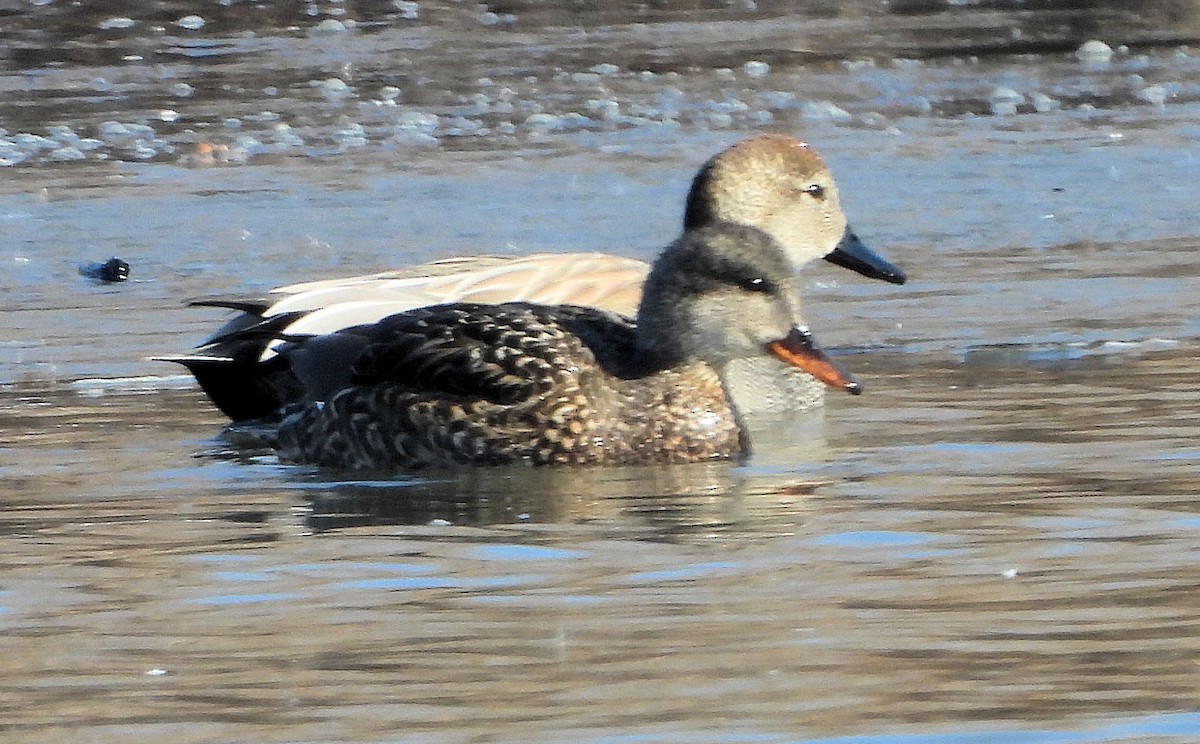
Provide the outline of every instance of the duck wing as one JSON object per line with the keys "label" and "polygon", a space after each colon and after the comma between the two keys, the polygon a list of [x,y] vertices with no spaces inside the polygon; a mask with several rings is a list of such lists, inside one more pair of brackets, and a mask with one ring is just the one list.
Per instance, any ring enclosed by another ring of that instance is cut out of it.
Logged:
{"label": "duck wing", "polygon": [[604,366],[601,360],[620,359],[616,346],[632,344],[632,324],[604,311],[568,306],[551,307],[524,303],[485,304],[457,303],[418,309],[386,318],[373,326],[349,329],[349,333],[369,334],[369,341],[353,364],[352,383],[356,385],[392,384],[426,394],[478,399],[509,407],[551,389],[567,374],[582,367]]}

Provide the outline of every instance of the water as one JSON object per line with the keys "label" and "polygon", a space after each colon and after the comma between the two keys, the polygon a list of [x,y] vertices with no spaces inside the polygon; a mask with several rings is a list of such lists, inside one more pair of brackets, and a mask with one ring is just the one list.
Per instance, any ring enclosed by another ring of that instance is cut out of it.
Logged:
{"label": "water", "polygon": [[[808,19],[769,2],[747,5],[556,10],[520,3],[483,10],[457,3],[405,5],[321,6],[313,17],[242,4],[164,4],[157,18],[117,4],[95,18],[42,2],[6,18],[0,156],[20,161],[0,170],[0,312],[0,649],[0,731],[15,741],[385,741],[780,742],[894,743],[1200,741],[1195,410],[1200,283],[1195,146],[1200,133],[1194,15],[1153,5],[1135,19],[1111,8],[1015,13],[950,4],[952,12],[912,16],[853,2]],[[911,273],[904,288],[867,282],[826,264],[808,271],[805,296],[814,331],[867,386],[862,397],[832,397],[818,436],[768,439],[748,464],[553,472],[498,471],[365,482],[289,466],[220,434],[222,421],[184,374],[147,358],[193,346],[224,316],[181,304],[187,297],[263,290],[289,281],[370,271],[463,253],[601,249],[647,258],[676,234],[689,175],[706,156],[763,127],[803,134],[826,156],[859,235]],[[1131,45],[1105,66],[1082,64],[1071,53],[1087,37]],[[129,283],[100,285],[77,270],[116,255],[133,266]]]}

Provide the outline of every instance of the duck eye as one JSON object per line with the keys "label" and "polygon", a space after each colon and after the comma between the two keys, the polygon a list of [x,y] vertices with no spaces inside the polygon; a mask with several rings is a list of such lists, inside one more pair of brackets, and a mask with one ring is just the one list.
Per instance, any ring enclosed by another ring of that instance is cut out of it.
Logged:
{"label": "duck eye", "polygon": [[825,195],[825,188],[822,184],[814,183],[805,187],[803,191],[808,194],[819,200],[823,199]]}
{"label": "duck eye", "polygon": [[761,277],[753,277],[741,280],[739,283],[740,288],[748,292],[769,293],[775,290],[772,283]]}

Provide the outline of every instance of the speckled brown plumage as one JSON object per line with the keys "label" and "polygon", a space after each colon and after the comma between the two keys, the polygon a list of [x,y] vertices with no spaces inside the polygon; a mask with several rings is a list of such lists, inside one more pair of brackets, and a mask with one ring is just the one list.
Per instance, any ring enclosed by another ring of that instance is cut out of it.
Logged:
{"label": "speckled brown plumage", "polygon": [[634,327],[627,319],[593,309],[569,306],[551,307],[515,303],[499,305],[461,304],[424,308],[386,319],[372,329],[372,342],[354,366],[354,384],[323,405],[309,405],[288,417],[279,429],[279,450],[285,459],[334,467],[368,469],[520,463],[570,465],[687,462],[727,457],[740,451],[739,430],[715,370],[699,361],[678,368],[654,370],[639,366]]}

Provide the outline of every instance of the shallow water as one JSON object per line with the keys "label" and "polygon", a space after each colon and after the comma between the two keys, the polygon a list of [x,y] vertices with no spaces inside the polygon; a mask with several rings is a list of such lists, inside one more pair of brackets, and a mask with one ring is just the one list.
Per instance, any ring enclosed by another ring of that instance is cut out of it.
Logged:
{"label": "shallow water", "polygon": [[[663,4],[556,12],[528,2],[489,9],[458,3],[381,4],[321,6],[313,17],[246,4],[157,4],[154,18],[111,3],[96,18],[43,1],[4,19],[0,151],[0,306],[8,331],[0,341],[0,642],[0,731],[19,741],[252,741],[915,742],[1179,742],[1200,740],[1200,633],[1197,397],[1200,75],[1191,5],[1150,2],[1139,15],[1105,3],[1093,11],[935,3],[825,4],[810,18],[764,0],[757,5]],[[222,421],[184,374],[147,358],[193,346],[224,316],[181,300],[476,252],[604,249],[647,258],[674,236],[690,172],[717,149],[764,127],[802,134],[825,154],[859,235],[911,273],[904,288],[871,283],[824,264],[806,273],[813,330],[867,386],[862,397],[831,397],[823,423],[768,436],[748,464],[567,472],[493,471],[360,482],[289,466],[220,435]],[[105,285],[81,277],[77,266],[116,255],[133,265],[129,283]],[[1078,60],[1071,52],[1090,37],[1131,45],[1106,64]],[[348,31],[314,30],[327,19],[358,20]],[[190,12],[206,19],[199,30],[173,25]],[[377,95],[384,84],[400,88],[393,107]],[[98,27],[115,17],[131,17],[130,29]],[[337,76],[353,90],[310,86]]]}

